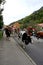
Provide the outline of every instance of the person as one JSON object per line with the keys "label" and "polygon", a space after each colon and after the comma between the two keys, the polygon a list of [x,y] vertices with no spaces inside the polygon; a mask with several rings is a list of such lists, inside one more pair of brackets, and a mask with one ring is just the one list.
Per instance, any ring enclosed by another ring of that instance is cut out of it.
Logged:
{"label": "person", "polygon": [[6,39],[10,40],[9,39],[10,35],[10,29],[9,31],[8,27],[5,28]]}
{"label": "person", "polygon": [[22,36],[22,41],[24,44],[23,43],[23,48],[27,47],[25,46],[28,45],[30,43],[32,43],[30,35],[29,36],[27,30]]}

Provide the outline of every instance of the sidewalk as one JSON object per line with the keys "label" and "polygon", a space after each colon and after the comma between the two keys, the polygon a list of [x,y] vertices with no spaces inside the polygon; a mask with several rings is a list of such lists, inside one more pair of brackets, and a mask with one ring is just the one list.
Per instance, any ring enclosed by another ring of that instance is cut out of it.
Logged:
{"label": "sidewalk", "polygon": [[9,41],[4,38],[4,39],[1,43],[2,45],[0,47],[0,65],[37,65],[35,63],[26,53],[17,43],[13,38],[10,38],[10,41]]}

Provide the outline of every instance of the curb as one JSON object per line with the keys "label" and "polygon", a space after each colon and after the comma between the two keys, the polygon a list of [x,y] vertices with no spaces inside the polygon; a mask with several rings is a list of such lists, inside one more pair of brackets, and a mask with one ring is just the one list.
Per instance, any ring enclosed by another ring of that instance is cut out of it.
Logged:
{"label": "curb", "polygon": [[[32,59],[23,49],[20,45],[18,41],[18,40],[15,39],[15,41],[19,44],[17,45],[20,49],[30,61],[33,65],[37,65]],[[13,37],[13,39],[14,39],[14,38]]]}
{"label": "curb", "polygon": [[22,46],[21,48],[19,44],[18,46],[20,49],[30,61],[33,65],[37,65],[31,58],[22,48]]}
{"label": "curb", "polygon": [[18,45],[17,45],[20,49],[30,61],[33,65],[37,65],[32,59],[23,49],[20,45],[18,41],[18,40],[15,39],[16,42],[18,42]]}

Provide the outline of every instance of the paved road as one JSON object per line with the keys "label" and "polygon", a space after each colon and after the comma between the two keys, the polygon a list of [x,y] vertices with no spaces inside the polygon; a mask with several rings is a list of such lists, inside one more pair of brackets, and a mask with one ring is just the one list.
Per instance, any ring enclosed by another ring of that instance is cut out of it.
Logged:
{"label": "paved road", "polygon": [[[32,37],[33,43],[34,44],[31,44],[27,45],[25,49],[24,49],[31,58],[35,61],[37,65],[43,65],[43,39],[38,39],[34,37]],[[17,40],[17,36],[16,39],[15,37],[16,41],[17,41],[20,43],[18,44],[22,44],[20,40],[19,41]]]}
{"label": "paved road", "polygon": [[36,63],[32,60],[30,58],[25,52],[18,44],[11,36],[10,41],[5,39],[4,37],[4,39],[0,41],[0,65],[36,65]]}

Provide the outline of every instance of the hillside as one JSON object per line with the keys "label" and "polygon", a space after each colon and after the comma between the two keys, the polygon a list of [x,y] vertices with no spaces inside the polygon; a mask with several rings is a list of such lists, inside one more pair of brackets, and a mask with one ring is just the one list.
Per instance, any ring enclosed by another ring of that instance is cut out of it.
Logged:
{"label": "hillside", "polygon": [[[21,18],[23,19],[16,21],[21,24],[21,27],[27,27],[28,25],[32,25],[33,26],[38,23],[43,23],[43,7],[40,8],[40,9],[34,12],[30,15],[25,17],[26,18]],[[12,23],[10,24],[12,24],[16,23],[14,22]]]}

